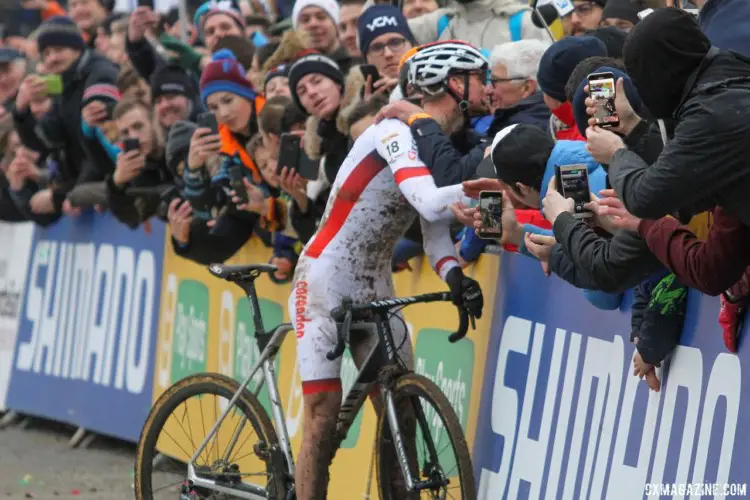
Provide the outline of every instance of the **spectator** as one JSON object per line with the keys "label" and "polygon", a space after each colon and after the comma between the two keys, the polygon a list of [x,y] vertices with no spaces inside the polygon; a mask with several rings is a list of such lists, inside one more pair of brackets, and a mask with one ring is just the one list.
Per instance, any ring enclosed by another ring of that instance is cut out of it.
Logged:
{"label": "spectator", "polygon": [[11,108],[12,104],[15,99],[21,84],[27,74],[28,68],[28,63],[21,53],[14,49],[10,48],[0,48],[0,103],[6,110]]}
{"label": "spectator", "polygon": [[436,11],[439,7],[438,3],[434,0],[403,0],[401,7],[403,15],[408,19],[415,19],[422,15]]}
{"label": "spectator", "polygon": [[140,76],[133,68],[125,68],[119,72],[116,83],[119,91],[124,100],[139,100],[145,102],[151,102],[151,91],[147,81],[140,77]]}
{"label": "spectator", "polygon": [[[119,92],[115,86],[117,69],[115,65],[95,52],[85,49],[83,38],[71,19],[64,17],[53,17],[40,27],[37,42],[46,70],[63,78],[63,97],[45,118],[48,126],[52,125],[60,147],[64,152],[65,161],[60,166],[60,181],[54,189],[46,189],[35,193],[30,201],[32,212],[48,214],[58,212],[64,207],[70,212],[70,204],[64,205],[66,195],[76,183],[104,179],[114,168],[106,152],[97,141],[84,137],[82,119],[90,126],[97,126],[110,119],[110,108],[119,97]],[[36,76],[27,78],[21,86],[14,110],[14,121],[24,144],[39,147],[35,131],[37,120],[32,116],[29,106],[31,102],[46,92],[46,86]]]}
{"label": "spectator", "polygon": [[283,96],[291,98],[291,91],[289,87],[289,81],[288,77],[289,73],[289,65],[283,64],[267,72],[265,76],[263,88],[265,97],[268,99],[279,96]]}
{"label": "spectator", "polygon": [[[130,64],[126,50],[126,42],[128,22],[127,18],[124,17],[112,23],[106,52],[102,52],[113,62],[122,68]],[[97,38],[99,41],[100,34]]]}
{"label": "spectator", "polygon": [[[196,29],[204,41],[207,49],[213,53],[217,43],[221,38],[232,35],[244,38],[245,20],[238,8],[233,2],[218,2],[208,1],[199,8],[194,16]],[[201,65],[203,67],[210,62],[210,59],[205,59]]]}
{"label": "spectator", "polygon": [[607,56],[606,45],[595,37],[585,37],[565,38],[551,45],[544,54],[541,59],[537,76],[537,81],[543,93],[544,101],[550,109],[554,119],[550,123],[550,131],[556,139],[579,140],[584,140],[576,128],[571,103],[566,101],[565,87],[572,73],[577,65],[586,58],[594,56]]}
{"label": "spectator", "polygon": [[591,36],[598,39],[603,42],[607,50],[607,56],[621,61],[625,42],[627,38],[627,33],[616,27],[610,26],[603,26],[595,29],[586,31],[585,36]]}
{"label": "spectator", "polygon": [[514,0],[468,0],[455,3],[453,8],[436,10],[429,13],[409,20],[409,25],[419,45],[440,40],[460,40],[488,50],[500,44],[527,39],[549,40],[549,36],[544,29],[533,25],[531,8]]}
{"label": "spectator", "polygon": [[358,20],[363,10],[364,0],[341,0],[340,5],[339,38],[341,43],[351,57],[356,60],[361,58],[362,55],[358,44],[357,31]]}
{"label": "spectator", "polygon": [[171,178],[166,167],[163,142],[152,125],[151,107],[139,101],[122,101],[115,108],[113,114],[121,141],[136,140],[140,148],[132,151],[122,151],[118,154],[116,167],[112,175],[108,176],[106,183],[109,201],[109,208],[120,221],[132,228],[151,217],[155,214],[160,201],[158,191],[151,196],[133,196],[128,194],[128,187],[140,188],[155,187],[170,182]]}
{"label": "spectator", "polygon": [[[247,78],[253,85],[257,89],[263,88],[264,74],[264,69],[269,60],[275,53],[281,44],[279,43],[269,43],[257,49],[253,57],[252,63],[246,74]],[[281,62],[273,62],[270,67],[275,67],[281,64]],[[294,32],[289,31],[284,36],[285,40],[289,34]]]}
{"label": "spectator", "polygon": [[416,43],[406,19],[397,8],[387,5],[376,5],[365,10],[358,20],[358,27],[359,45],[366,62],[375,66],[381,78],[377,81],[373,81],[368,77],[365,88],[365,97],[380,93],[390,94],[391,90],[397,86],[401,59]]}
{"label": "spectator", "polygon": [[[179,9],[178,7],[174,7],[167,12],[162,18],[162,33],[166,34],[175,39],[181,39],[182,35],[182,21],[180,20]],[[187,33],[188,43],[191,45],[195,45],[198,33],[193,23],[187,22],[185,28]]]}
{"label": "spectator", "polygon": [[172,125],[178,121],[195,121],[198,115],[203,109],[199,94],[188,74],[180,67],[176,65],[167,65],[152,74],[150,90],[153,102],[155,117],[164,137]]}
{"label": "spectator", "polygon": [[108,17],[109,12],[104,3],[105,0],[69,0],[68,5],[69,13],[70,17],[75,23],[81,32],[84,39],[90,48],[95,48],[95,40],[98,29]]}
{"label": "spectator", "polygon": [[255,48],[252,43],[242,36],[232,35],[227,35],[218,40],[214,47],[213,53],[223,49],[228,49],[233,53],[237,60],[243,68],[248,69],[252,66],[255,53]]}
{"label": "spectator", "polygon": [[610,26],[615,27],[623,31],[628,32],[639,22],[638,12],[650,8],[657,8],[656,1],[638,0],[607,0],[606,4],[602,12],[600,26]]}
{"label": "spectator", "polygon": [[[110,15],[98,26],[95,42],[95,46],[96,50],[103,54],[108,54],[110,43],[113,30],[113,24],[127,17],[124,13],[115,13]],[[126,22],[125,27],[128,26]]]}
{"label": "spectator", "polygon": [[587,30],[592,30],[599,26],[602,20],[603,12],[608,0],[573,0],[574,8],[571,19],[572,36],[583,36]]}
{"label": "spectator", "polygon": [[323,54],[307,54],[292,65],[289,75],[289,84],[294,102],[311,116],[308,120],[304,143],[305,150],[311,159],[323,159],[324,165],[323,171],[327,182],[332,184],[341,164],[346,157],[349,147],[349,138],[337,129],[336,121],[342,102],[344,76],[335,62]]}
{"label": "spectator", "polygon": [[[750,64],[739,56],[713,49],[692,15],[678,9],[661,9],[648,16],[631,33],[625,52],[625,65],[646,108],[657,118],[674,117],[676,121],[675,135],[659,157],[651,166],[636,154],[626,149],[621,138],[597,127],[588,129],[589,145],[594,155],[610,164],[611,182],[629,212],[642,218],[657,218],[688,207],[695,213],[714,204],[723,207],[740,218],[746,224],[750,224],[750,211],[746,202],[746,193],[750,191],[750,173],[743,158],[750,136],[750,126],[743,114],[731,111],[750,106],[750,93],[738,82],[750,77]],[[638,123],[638,116],[626,114],[621,120]]]}
{"label": "spectator", "polygon": [[525,123],[535,125],[545,130],[549,127],[550,114],[537,83],[537,73],[542,56],[549,46],[545,43],[537,40],[524,40],[500,45],[494,48],[490,57],[491,74],[485,90],[490,110],[495,115],[489,133],[492,137],[497,132],[514,123]]}
{"label": "spectator", "polygon": [[17,207],[10,192],[10,184],[8,180],[8,170],[10,165],[15,158],[16,152],[21,145],[20,139],[13,127],[12,117],[7,115],[0,119],[0,153],[2,157],[0,160],[0,220],[11,222],[18,222],[26,220],[26,217]]}
{"label": "spectator", "polygon": [[343,75],[347,74],[353,62],[352,57],[339,41],[338,27],[340,20],[340,9],[338,3],[334,0],[297,0],[295,4],[292,18],[294,29],[302,31],[307,38],[306,48],[313,49],[327,56],[335,62]]}
{"label": "spectator", "polygon": [[696,0],[695,3],[701,8],[699,16],[701,28],[712,44],[725,51],[735,51],[750,58],[750,41],[747,36],[747,27],[750,22],[750,4],[741,0],[712,0],[708,2],[704,0]]}
{"label": "spectator", "polygon": [[245,17],[245,38],[251,41],[255,44],[260,38],[266,39],[267,35],[267,31],[271,23],[267,17],[263,15],[250,15]]}

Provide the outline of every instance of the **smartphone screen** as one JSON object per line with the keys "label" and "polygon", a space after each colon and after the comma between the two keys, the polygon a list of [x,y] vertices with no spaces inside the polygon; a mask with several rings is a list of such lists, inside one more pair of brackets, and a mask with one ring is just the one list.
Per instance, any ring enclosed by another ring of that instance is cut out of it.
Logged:
{"label": "smartphone screen", "polygon": [[584,217],[590,217],[594,214],[584,208],[585,204],[591,201],[590,190],[588,178],[588,171],[585,165],[568,165],[566,166],[556,166],[556,183],[558,191],[563,197],[573,199],[574,203],[574,215],[579,218]]}
{"label": "smartphone screen", "polygon": [[218,123],[215,115],[211,112],[205,112],[198,115],[197,125],[201,128],[206,128],[211,129],[213,134],[218,134]]}
{"label": "smartphone screen", "polygon": [[479,210],[482,222],[483,229],[477,233],[480,238],[487,239],[499,239],[502,235],[502,224],[503,196],[502,191],[481,191],[479,198]]}
{"label": "smartphone screen", "polygon": [[596,102],[596,112],[594,116],[598,125],[605,128],[615,126],[619,124],[619,118],[616,111],[615,104],[615,81],[613,73],[595,73],[588,76],[589,94]]}
{"label": "smartphone screen", "polygon": [[297,170],[300,160],[300,151],[301,139],[298,135],[294,135],[289,133],[285,133],[281,135],[278,159],[277,173],[280,175],[281,171],[284,167],[291,169]]}
{"label": "smartphone screen", "polygon": [[244,175],[243,169],[246,168],[242,165],[236,164],[231,166],[229,170],[230,184],[231,188],[236,192],[236,196],[240,198],[240,204],[244,204],[248,203],[247,192],[243,183]]}

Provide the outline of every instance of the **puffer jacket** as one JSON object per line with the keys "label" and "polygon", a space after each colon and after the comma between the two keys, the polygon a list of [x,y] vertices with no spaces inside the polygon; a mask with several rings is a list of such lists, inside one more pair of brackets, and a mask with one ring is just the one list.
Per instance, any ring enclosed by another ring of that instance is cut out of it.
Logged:
{"label": "puffer jacket", "polygon": [[[476,0],[471,2],[457,3],[450,8],[443,9],[409,20],[409,26],[419,44],[423,44],[440,40],[460,40],[468,42],[478,47],[490,50],[497,45],[513,41],[510,19],[516,14],[523,11],[520,34],[522,39],[537,39],[550,42],[548,35],[544,29],[536,27],[532,21],[532,12],[530,8],[517,0]],[[440,31],[441,19],[447,16],[449,20],[446,28]]]}

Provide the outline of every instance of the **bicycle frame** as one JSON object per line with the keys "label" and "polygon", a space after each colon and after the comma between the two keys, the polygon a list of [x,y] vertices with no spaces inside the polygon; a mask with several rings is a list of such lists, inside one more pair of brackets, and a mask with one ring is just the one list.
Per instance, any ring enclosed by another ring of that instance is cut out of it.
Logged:
{"label": "bicycle frame", "polygon": [[[218,484],[215,480],[200,477],[196,472],[194,464],[218,430],[221,424],[258,371],[262,370],[263,377],[254,392],[256,396],[266,383],[280,449],[286,462],[290,479],[295,477],[295,467],[290,441],[275,375],[274,361],[287,335],[294,327],[289,323],[284,323],[276,327],[272,334],[264,333],[254,282],[239,284],[246,292],[252,306],[258,344],[262,352],[258,360],[229,403],[189,461],[186,479],[198,487],[250,500],[262,500],[267,498],[265,488],[243,482],[237,486]],[[395,444],[397,457],[408,489],[413,492],[418,485],[411,473],[390,382],[394,378],[378,380],[385,368],[396,367],[401,368],[389,321],[388,311],[376,311],[373,321],[354,323],[352,330],[359,331],[375,328],[377,341],[365,359],[354,383],[343,399],[337,419],[334,455],[345,438],[357,415],[375,386],[379,384],[384,404],[383,408]],[[431,434],[427,429],[427,424],[422,407],[416,404],[416,419],[428,441],[428,449],[433,457],[437,456]],[[243,417],[231,440],[225,459],[229,456],[246,422],[247,417]],[[401,299],[392,299],[406,305],[413,302]]]}

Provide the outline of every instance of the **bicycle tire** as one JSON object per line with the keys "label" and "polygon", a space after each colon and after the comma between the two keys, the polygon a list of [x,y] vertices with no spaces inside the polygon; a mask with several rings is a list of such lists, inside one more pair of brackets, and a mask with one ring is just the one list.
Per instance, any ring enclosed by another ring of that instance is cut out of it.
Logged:
{"label": "bicycle tire", "polygon": [[[150,483],[156,444],[161,430],[171,414],[184,401],[193,396],[204,394],[212,394],[230,399],[237,391],[240,385],[236,380],[218,373],[200,373],[183,378],[167,389],[155,402],[143,427],[137,447],[135,468],[134,487],[136,500],[153,500]],[[278,445],[277,433],[265,410],[255,396],[247,390],[244,390],[235,404],[245,415],[259,437],[263,437],[268,449]],[[270,459],[267,463],[269,478],[267,489],[275,489],[276,493],[275,498],[280,500],[286,497],[285,480],[286,470],[278,471],[271,470],[272,463]]]}
{"label": "bicycle tire", "polygon": [[[477,496],[470,454],[463,430],[453,408],[447,398],[437,385],[425,377],[412,373],[407,373],[396,380],[393,387],[394,397],[398,400],[398,395],[417,396],[430,402],[437,412],[449,437],[461,483],[461,500],[475,500]],[[377,423],[376,436],[376,455],[378,486],[378,490],[381,500],[402,500],[389,487],[394,483],[390,477],[393,465],[392,460],[383,454],[384,446],[393,448],[390,438],[390,430],[386,414],[384,409]]]}

